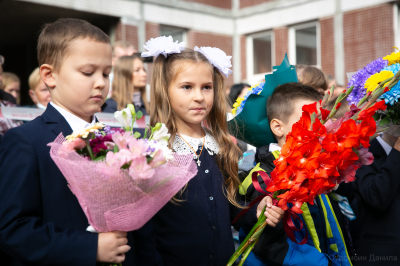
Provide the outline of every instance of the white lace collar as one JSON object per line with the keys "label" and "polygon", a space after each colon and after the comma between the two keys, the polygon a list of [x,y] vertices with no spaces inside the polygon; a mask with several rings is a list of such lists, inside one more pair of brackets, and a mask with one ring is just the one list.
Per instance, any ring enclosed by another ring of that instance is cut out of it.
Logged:
{"label": "white lace collar", "polygon": [[[179,154],[193,154],[196,160],[197,158],[193,150],[193,148],[197,152],[200,150],[203,144],[203,138],[198,139],[183,135],[181,136],[185,139],[183,140],[177,133],[174,140],[173,147],[174,151],[178,153]],[[209,131],[203,128],[204,132],[206,133],[204,143],[204,149],[206,149],[210,155],[218,154],[220,149],[219,146]],[[188,146],[189,143],[191,147]]]}

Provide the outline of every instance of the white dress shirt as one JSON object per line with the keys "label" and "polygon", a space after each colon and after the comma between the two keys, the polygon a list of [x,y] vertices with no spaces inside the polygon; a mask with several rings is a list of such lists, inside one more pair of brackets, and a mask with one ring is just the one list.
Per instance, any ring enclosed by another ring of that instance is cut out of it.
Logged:
{"label": "white dress shirt", "polygon": [[93,118],[91,123],[89,123],[82,119],[78,117],[66,110],[60,107],[52,102],[49,103],[65,118],[67,122],[70,126],[71,127],[73,132],[77,132],[80,131],[89,126],[91,126],[95,125],[96,121],[96,118],[93,114]]}
{"label": "white dress shirt", "polygon": [[384,149],[387,155],[389,155],[390,151],[391,153],[392,147],[388,144],[379,136],[378,135],[377,140],[381,145],[383,149]]}

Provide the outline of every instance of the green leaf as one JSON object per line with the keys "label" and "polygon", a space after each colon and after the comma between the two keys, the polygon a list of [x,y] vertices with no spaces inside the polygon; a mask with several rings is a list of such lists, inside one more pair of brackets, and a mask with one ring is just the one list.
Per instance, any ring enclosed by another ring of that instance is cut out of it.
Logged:
{"label": "green leaf", "polygon": [[381,127],[386,125],[390,123],[390,119],[387,117],[383,119],[382,119],[379,124],[380,127],[381,125]]}
{"label": "green leaf", "polygon": [[141,119],[143,115],[141,111],[138,111],[136,114],[136,118],[139,119]]}
{"label": "green leaf", "polygon": [[145,127],[144,138],[145,139],[149,138],[148,137],[148,128],[149,130],[148,126],[150,125],[148,125]]}
{"label": "green leaf", "polygon": [[147,164],[148,164],[154,159],[152,157],[148,156],[147,157]]}
{"label": "green leaf", "polygon": [[94,159],[94,161],[102,161],[107,157],[104,155],[102,156],[100,156]]}
{"label": "green leaf", "polygon": [[114,145],[113,153],[114,152],[115,153],[119,152],[119,149],[117,145]]}
{"label": "green leaf", "polygon": [[135,132],[134,135],[134,136],[136,139],[140,138],[141,134],[139,132]]}

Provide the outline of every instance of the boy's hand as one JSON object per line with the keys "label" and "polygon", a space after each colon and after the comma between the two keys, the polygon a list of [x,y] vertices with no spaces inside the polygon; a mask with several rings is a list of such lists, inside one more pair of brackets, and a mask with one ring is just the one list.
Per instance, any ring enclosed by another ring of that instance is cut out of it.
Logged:
{"label": "boy's hand", "polygon": [[259,204],[257,208],[257,217],[258,219],[265,205],[267,207],[264,213],[267,219],[267,224],[272,227],[275,227],[282,219],[284,215],[285,211],[280,208],[276,206],[273,206],[273,202],[271,196],[267,196],[263,198],[263,199]]}
{"label": "boy's hand", "polygon": [[112,263],[122,263],[125,259],[125,253],[129,251],[131,247],[127,245],[128,241],[126,235],[127,237],[127,232],[117,231],[106,233],[99,233],[98,239],[97,262]]}
{"label": "boy's hand", "polygon": [[396,142],[394,146],[395,149],[399,151],[400,151],[400,137],[399,137]]}

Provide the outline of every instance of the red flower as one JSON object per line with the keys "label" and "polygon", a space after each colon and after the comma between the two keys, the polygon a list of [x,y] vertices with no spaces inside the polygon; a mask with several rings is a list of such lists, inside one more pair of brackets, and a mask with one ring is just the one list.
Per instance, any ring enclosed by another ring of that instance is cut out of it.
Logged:
{"label": "red flower", "polygon": [[376,124],[375,120],[371,117],[365,117],[362,121],[357,127],[358,127],[358,131],[360,142],[361,143],[363,147],[367,148],[371,145],[369,143],[370,141],[370,137],[374,135],[376,131]]}
{"label": "red flower", "polygon": [[320,106],[321,116],[322,120],[327,120],[325,119],[329,116],[330,112],[330,111],[325,109],[321,107]]}
{"label": "red flower", "polygon": [[356,124],[354,120],[346,120],[340,127],[336,133],[332,134],[327,134],[327,135],[322,142],[322,146],[325,150],[330,151],[342,151],[347,148],[357,147],[359,143],[359,138],[357,132],[357,128]]}
{"label": "red flower", "polygon": [[367,119],[365,118],[371,117],[374,115],[377,110],[386,110],[386,106],[387,107],[384,100],[377,102],[372,106],[367,109],[360,112],[357,119],[360,120]]}
{"label": "red flower", "polygon": [[304,145],[298,148],[293,151],[291,156],[287,158],[287,162],[290,164],[295,166],[299,168],[304,168],[310,170],[312,170],[318,167],[319,164],[318,159],[319,155],[320,157],[322,147],[319,143],[318,139],[315,140],[317,141],[310,142],[306,145]]}

